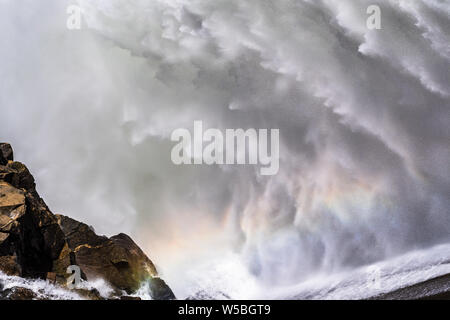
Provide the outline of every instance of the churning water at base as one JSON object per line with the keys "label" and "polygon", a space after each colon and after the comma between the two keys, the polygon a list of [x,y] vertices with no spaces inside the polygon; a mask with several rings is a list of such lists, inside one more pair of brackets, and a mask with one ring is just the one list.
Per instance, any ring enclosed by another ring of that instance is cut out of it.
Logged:
{"label": "churning water at base", "polygon": [[[221,260],[213,261],[204,265],[204,269],[198,269],[186,275],[191,276],[191,284],[190,293],[177,297],[180,299],[192,297],[202,299],[292,299],[296,300],[309,299],[335,299],[339,300],[346,299],[365,299],[373,297],[428,280],[443,275],[450,274],[450,244],[443,244],[427,249],[415,250],[395,258],[370,265],[333,274],[319,273],[311,276],[305,281],[296,285],[275,288],[262,286],[257,279],[249,275],[247,268],[242,264],[238,256],[228,255]],[[430,295],[437,292],[430,291],[425,294]],[[192,275],[195,271],[197,276]]]}
{"label": "churning water at base", "polygon": [[[315,299],[363,299],[370,298],[434,278],[443,275],[450,274],[450,244],[444,244],[428,249],[416,250],[390,260],[335,274],[316,274],[298,285],[274,288],[262,286],[256,279],[249,275],[246,267],[241,264],[238,256],[232,254],[224,256],[220,259],[210,261],[202,266],[198,266],[185,274],[188,278],[189,288],[176,299],[217,299],[221,300],[234,299]],[[16,287],[29,289],[33,291],[38,299],[71,300],[85,299],[77,293],[43,280],[31,280],[18,277],[8,276],[0,272],[0,287],[2,291]],[[106,298],[110,296],[112,290],[102,280],[84,283],[82,288],[89,289],[97,289],[102,297]],[[151,300],[148,291],[143,288],[133,295],[144,300]],[[426,295],[435,293],[431,291]]]}
{"label": "churning water at base", "polygon": [[52,284],[47,281],[43,280],[39,280],[25,279],[20,277],[10,276],[0,272],[0,297],[2,292],[18,287],[30,290],[35,294],[37,299],[67,300],[82,300],[83,298],[79,295],[75,293],[58,286]]}
{"label": "churning water at base", "polygon": [[[7,275],[0,271],[0,297],[8,298],[8,297],[15,288],[21,288],[30,290],[34,293],[35,297],[34,299],[45,300],[87,300],[81,293],[67,289],[67,288],[60,285],[51,283],[47,280],[35,279],[27,279],[20,277]],[[112,296],[113,290],[103,279],[97,279],[92,281],[82,281],[77,288],[86,292],[95,289],[101,298],[107,298]],[[137,292],[136,297],[139,293],[142,297],[142,299],[149,299],[148,294]]]}

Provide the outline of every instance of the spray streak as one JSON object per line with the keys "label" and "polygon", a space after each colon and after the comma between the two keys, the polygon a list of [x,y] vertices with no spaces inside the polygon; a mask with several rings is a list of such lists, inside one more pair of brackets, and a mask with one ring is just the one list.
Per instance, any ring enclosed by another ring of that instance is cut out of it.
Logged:
{"label": "spray streak", "polygon": [[[196,265],[231,248],[237,252],[250,277],[268,286],[291,284],[309,278],[316,270],[335,271],[381,260],[414,248],[447,241],[450,227],[450,173],[448,161],[450,157],[450,34],[450,4],[435,0],[380,0],[382,29],[367,29],[367,8],[374,3],[364,0],[278,1],[226,0],[208,1],[78,0],[84,14],[80,30],[66,29],[68,1],[0,0],[1,69],[0,136],[16,145],[18,158],[29,164],[50,207],[96,226],[103,233],[129,232],[160,264],[176,294],[188,292],[183,255],[195,257]],[[212,128],[280,128],[280,172],[274,177],[263,177],[250,167],[175,167],[170,160],[170,133],[177,128],[187,127],[197,119]]]}

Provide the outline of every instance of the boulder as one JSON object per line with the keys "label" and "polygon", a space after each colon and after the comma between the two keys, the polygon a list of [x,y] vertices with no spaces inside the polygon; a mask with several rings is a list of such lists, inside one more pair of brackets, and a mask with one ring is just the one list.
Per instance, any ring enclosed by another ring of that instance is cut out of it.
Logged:
{"label": "boulder", "polygon": [[160,278],[156,277],[155,277],[148,280],[149,289],[152,297],[155,299],[162,300],[171,300],[175,299],[175,295],[169,287],[165,282],[165,281]]}
{"label": "boulder", "polygon": [[13,160],[13,150],[10,144],[6,143],[0,143],[0,165],[6,165],[8,162]]}
{"label": "boulder", "polygon": [[32,300],[37,299],[37,295],[31,290],[26,288],[20,287],[12,287],[14,288],[4,290],[1,294],[3,297],[3,299],[10,300]]}
{"label": "boulder", "polygon": [[9,232],[12,230],[14,222],[25,214],[26,209],[25,200],[25,193],[21,190],[15,188],[8,183],[0,180],[0,232]]}
{"label": "boulder", "polygon": [[[13,173],[11,176],[11,185],[17,188],[35,192],[35,182],[34,178],[31,174],[26,166],[20,162],[15,161],[11,161],[5,166],[9,171]],[[39,197],[36,193],[35,196]]]}
{"label": "boulder", "polygon": [[0,180],[11,184],[16,171],[6,165],[1,165],[0,163]]}
{"label": "boulder", "polygon": [[[24,192],[13,187],[6,182],[0,181],[0,257],[6,256],[7,257],[15,255],[15,239],[20,231],[19,230],[19,220],[25,213],[26,209],[25,198],[25,194]],[[9,274],[9,267],[7,267],[9,259],[4,259],[0,260],[0,265],[7,269]]]}
{"label": "boulder", "polygon": [[165,282],[158,278],[156,268],[152,262],[130,237],[122,233],[110,238],[96,235],[92,229],[87,225],[63,215],[57,215],[59,224],[65,235],[69,248],[73,254],[74,263],[80,267],[86,275],[87,279],[103,278],[113,286],[130,294],[134,293],[146,282],[150,283],[149,288],[151,296],[155,299],[173,299],[175,298],[172,292]]}
{"label": "boulder", "polygon": [[4,272],[6,274],[10,276],[20,276],[21,274],[21,268],[17,260],[17,256],[0,256],[0,270]]}
{"label": "boulder", "polygon": [[91,300],[105,300],[97,289],[73,289],[78,295],[86,299]]}

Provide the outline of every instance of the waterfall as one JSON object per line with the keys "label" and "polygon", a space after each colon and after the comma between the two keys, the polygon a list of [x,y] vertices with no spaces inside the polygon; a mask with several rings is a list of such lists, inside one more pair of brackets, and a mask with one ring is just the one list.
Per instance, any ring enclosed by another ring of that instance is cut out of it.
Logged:
{"label": "waterfall", "polygon": [[[155,262],[177,297],[190,296],[199,288],[234,297],[261,296],[262,292],[309,283],[320,274],[339,274],[392,260],[413,250],[421,250],[450,241],[450,3],[436,0],[379,0],[381,29],[367,28],[369,0],[151,0],[1,0],[0,5],[0,81],[0,139],[14,144],[17,160],[25,162],[36,177],[40,193],[54,213],[63,213],[95,226],[97,232],[109,235],[121,232],[129,233]],[[275,176],[263,176],[253,165],[176,165],[171,162],[171,133],[178,128],[191,128],[195,120],[202,120],[204,128],[231,129],[280,129],[279,170]],[[66,23],[70,4],[82,9],[81,29],[69,30]],[[235,280],[248,285],[244,293],[226,286]]]}

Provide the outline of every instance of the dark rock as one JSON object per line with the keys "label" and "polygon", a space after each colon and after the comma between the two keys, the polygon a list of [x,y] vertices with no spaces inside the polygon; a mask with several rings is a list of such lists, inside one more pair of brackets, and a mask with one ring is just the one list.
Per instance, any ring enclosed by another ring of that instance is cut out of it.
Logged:
{"label": "dark rock", "polygon": [[54,272],[48,272],[46,276],[47,281],[53,284],[56,284],[57,280],[57,274]]}
{"label": "dark rock", "polygon": [[48,272],[52,271],[53,261],[58,259],[65,243],[64,235],[58,225],[56,217],[50,212],[43,201],[38,197],[36,192],[32,190],[26,193],[26,213],[18,220],[20,228],[18,236],[16,249],[19,260],[22,267],[22,276],[26,277],[41,278],[45,278]]}
{"label": "dark rock", "polygon": [[8,233],[0,232],[0,255],[2,256],[12,254],[14,251],[11,241],[11,235]]}
{"label": "dark rock", "polygon": [[149,287],[152,298],[156,300],[172,300],[176,299],[175,296],[172,291],[169,287],[162,279],[156,277],[148,280],[149,284]]}
{"label": "dark rock", "polygon": [[84,298],[91,300],[105,300],[101,295],[97,289],[89,289],[91,290],[83,289],[74,289],[74,291]]}
{"label": "dark rock", "polygon": [[15,249],[14,236],[9,233],[6,233],[0,232],[0,257],[4,257],[15,256]]}
{"label": "dark rock", "polygon": [[32,300],[37,298],[36,294],[31,290],[26,288],[18,287],[14,287],[10,289],[8,289],[3,291],[3,294],[7,300]]}
{"label": "dark rock", "polygon": [[120,299],[121,300],[137,301],[139,301],[142,299],[138,297],[126,296],[121,296]]}
{"label": "dark rock", "polygon": [[9,162],[6,167],[10,169],[13,172],[11,180],[11,184],[15,187],[21,189],[29,190],[33,190],[35,187],[35,182],[34,178],[29,171],[27,167],[23,164],[19,162]]}
{"label": "dark rock", "polygon": [[[23,189],[19,189],[4,181],[0,181],[0,256],[16,256],[21,270],[21,276],[45,278],[48,271],[51,271],[52,261],[58,258],[65,242],[64,235],[60,229],[56,218],[49,210],[43,201],[39,197],[33,188],[27,191]],[[29,170],[21,170],[25,173]]]}
{"label": "dark rock", "polygon": [[12,181],[14,176],[17,172],[11,168],[8,167],[4,165],[0,165],[0,180],[3,181],[7,182],[12,185]]}
{"label": "dark rock", "polygon": [[95,247],[100,245],[109,239],[104,236],[99,236],[93,232],[89,226],[85,224],[65,216],[61,215],[56,215],[58,224],[63,232],[66,240],[69,246],[73,250],[82,245],[87,245],[91,247]]}
{"label": "dark rock", "polygon": [[439,276],[431,279],[398,289],[369,298],[368,300],[450,300],[450,273],[445,275]]}
{"label": "dark rock", "polygon": [[[67,274],[67,268],[71,265],[75,265],[75,262],[72,256],[71,250],[68,246],[67,242],[66,242],[57,259],[53,261],[52,270],[52,274],[53,272],[56,276],[56,282],[57,282],[64,285],[65,284],[67,279],[70,275],[71,274]],[[85,279],[87,278],[83,277],[81,278]]]}
{"label": "dark rock", "polygon": [[0,164],[3,165],[7,164],[8,162],[13,160],[13,150],[10,144],[6,143],[0,143]]}
{"label": "dark rock", "polygon": [[79,222],[66,216],[58,215],[58,221],[64,233],[70,249],[74,255],[74,261],[84,272],[88,279],[102,278],[120,290],[125,290],[129,295],[140,288],[141,284],[147,280],[151,279],[157,275],[156,269],[151,261],[139,247],[135,244],[131,238],[124,234],[120,234],[110,238],[96,235],[88,225]]}
{"label": "dark rock", "polygon": [[15,254],[15,239],[20,231],[19,228],[19,224],[18,220],[24,215],[26,211],[25,196],[24,192],[13,187],[6,182],[0,181],[0,256],[11,256]]}
{"label": "dark rock", "polygon": [[12,276],[20,276],[21,274],[21,268],[19,264],[18,265],[17,257],[15,256],[0,256],[0,270],[1,270],[6,274]]}
{"label": "dark rock", "polygon": [[11,232],[14,227],[14,222],[22,216],[24,215],[26,210],[25,205],[25,193],[21,190],[15,188],[6,182],[0,181],[0,232]]}

